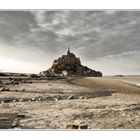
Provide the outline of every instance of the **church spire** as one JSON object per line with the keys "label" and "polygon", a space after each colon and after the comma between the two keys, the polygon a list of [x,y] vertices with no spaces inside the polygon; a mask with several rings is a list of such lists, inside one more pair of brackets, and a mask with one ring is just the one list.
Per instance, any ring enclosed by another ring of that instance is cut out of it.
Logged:
{"label": "church spire", "polygon": [[70,47],[68,47],[67,55],[71,54],[70,53]]}

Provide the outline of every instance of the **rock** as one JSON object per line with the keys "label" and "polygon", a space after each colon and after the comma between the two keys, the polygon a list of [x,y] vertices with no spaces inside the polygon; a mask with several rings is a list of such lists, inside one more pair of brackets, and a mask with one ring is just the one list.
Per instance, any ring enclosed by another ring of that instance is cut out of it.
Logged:
{"label": "rock", "polygon": [[25,118],[25,114],[17,114],[17,117],[20,118]]}
{"label": "rock", "polygon": [[74,96],[72,95],[68,97],[68,100],[74,99]]}
{"label": "rock", "polygon": [[21,99],[18,101],[22,102],[25,100]]}
{"label": "rock", "polygon": [[56,101],[60,100],[60,96],[58,95],[59,96],[52,98]]}
{"label": "rock", "polygon": [[16,99],[14,99],[13,102],[16,102]]}
{"label": "rock", "polygon": [[58,98],[52,98],[56,101],[58,101]]}
{"label": "rock", "polygon": [[14,84],[18,85],[20,83],[17,81],[15,81]]}
{"label": "rock", "polygon": [[4,104],[4,101],[1,101],[1,104]]}
{"label": "rock", "polygon": [[79,129],[79,126],[78,125],[74,125],[68,124],[67,126],[66,124],[66,129]]}
{"label": "rock", "polygon": [[25,92],[25,89],[21,90],[24,92]]}
{"label": "rock", "polygon": [[16,118],[13,122],[11,127],[14,128],[12,127],[17,127],[18,125],[18,119]]}
{"label": "rock", "polygon": [[14,130],[21,130],[23,128],[18,127],[14,127]]}
{"label": "rock", "polygon": [[14,99],[12,98],[5,98],[4,100],[4,104],[5,103],[13,102]]}
{"label": "rock", "polygon": [[21,82],[14,80],[13,80],[12,79],[11,84],[17,85]]}
{"label": "rock", "polygon": [[30,100],[35,101],[36,101],[36,98],[33,98]]}
{"label": "rock", "polygon": [[0,87],[0,91],[4,91],[4,87]]}
{"label": "rock", "polygon": [[83,99],[83,96],[80,96],[79,99]]}
{"label": "rock", "polygon": [[41,98],[38,98],[38,101],[41,101]]}
{"label": "rock", "polygon": [[79,129],[88,129],[88,125],[83,125],[79,127],[81,128]]}
{"label": "rock", "polygon": [[4,91],[10,91],[10,89],[6,87],[5,86]]}
{"label": "rock", "polygon": [[2,86],[0,87],[0,91],[9,91],[9,88]]}
{"label": "rock", "polygon": [[60,100],[60,96],[58,94],[57,99]]}

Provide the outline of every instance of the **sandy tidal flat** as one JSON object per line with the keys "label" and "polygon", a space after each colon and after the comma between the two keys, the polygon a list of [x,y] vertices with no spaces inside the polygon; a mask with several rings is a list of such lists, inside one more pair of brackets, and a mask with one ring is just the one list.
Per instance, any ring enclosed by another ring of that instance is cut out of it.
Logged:
{"label": "sandy tidal flat", "polygon": [[[123,82],[123,80],[135,80],[126,77],[119,78],[115,77],[106,77],[98,78],[96,77],[92,78],[87,77],[85,78],[63,79],[61,80],[45,80],[39,81],[33,80],[32,83],[21,83],[17,85],[7,85],[11,91],[0,91],[0,110],[1,114],[8,114],[12,113],[19,114],[24,114],[23,116],[18,118],[18,124],[11,129],[66,129],[66,126],[70,124],[82,126],[87,125],[89,130],[90,129],[140,129],[140,88]],[[135,78],[135,79],[139,80],[139,78]]]}

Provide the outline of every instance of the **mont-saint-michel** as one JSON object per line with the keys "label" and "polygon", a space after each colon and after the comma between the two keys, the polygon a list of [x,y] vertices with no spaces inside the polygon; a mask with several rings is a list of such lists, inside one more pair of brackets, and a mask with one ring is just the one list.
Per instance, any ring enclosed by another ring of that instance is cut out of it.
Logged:
{"label": "mont-saint-michel", "polygon": [[44,75],[55,74],[53,75],[57,74],[63,76],[84,76],[101,77],[102,75],[102,73],[98,71],[93,70],[87,67],[88,66],[83,66],[81,63],[80,58],[78,58],[74,55],[76,54],[71,53],[69,48],[68,47],[67,53],[66,55],[62,55],[62,57],[58,57],[60,58],[54,60],[52,67],[47,70],[48,71],[43,71],[42,74]]}
{"label": "mont-saint-michel", "polygon": [[0,11],[0,99],[0,129],[43,129],[47,130],[54,129],[62,130],[77,129],[139,129],[140,127],[140,73],[140,67],[139,63],[140,57],[140,41],[139,37],[140,27],[140,11],[114,11],[109,10],[99,11],[68,11],[28,10],[26,11]]}

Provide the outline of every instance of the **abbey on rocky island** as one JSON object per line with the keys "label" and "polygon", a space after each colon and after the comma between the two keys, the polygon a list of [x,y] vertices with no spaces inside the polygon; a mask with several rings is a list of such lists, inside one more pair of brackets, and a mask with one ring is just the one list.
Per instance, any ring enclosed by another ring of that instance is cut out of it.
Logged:
{"label": "abbey on rocky island", "polygon": [[80,58],[77,58],[72,52],[71,54],[69,47],[66,55],[63,55],[57,59],[54,60],[53,64],[46,72],[60,75],[65,76],[89,76],[98,77],[102,77],[102,73],[98,71],[93,70],[87,67],[88,66],[83,66],[81,63]]}

